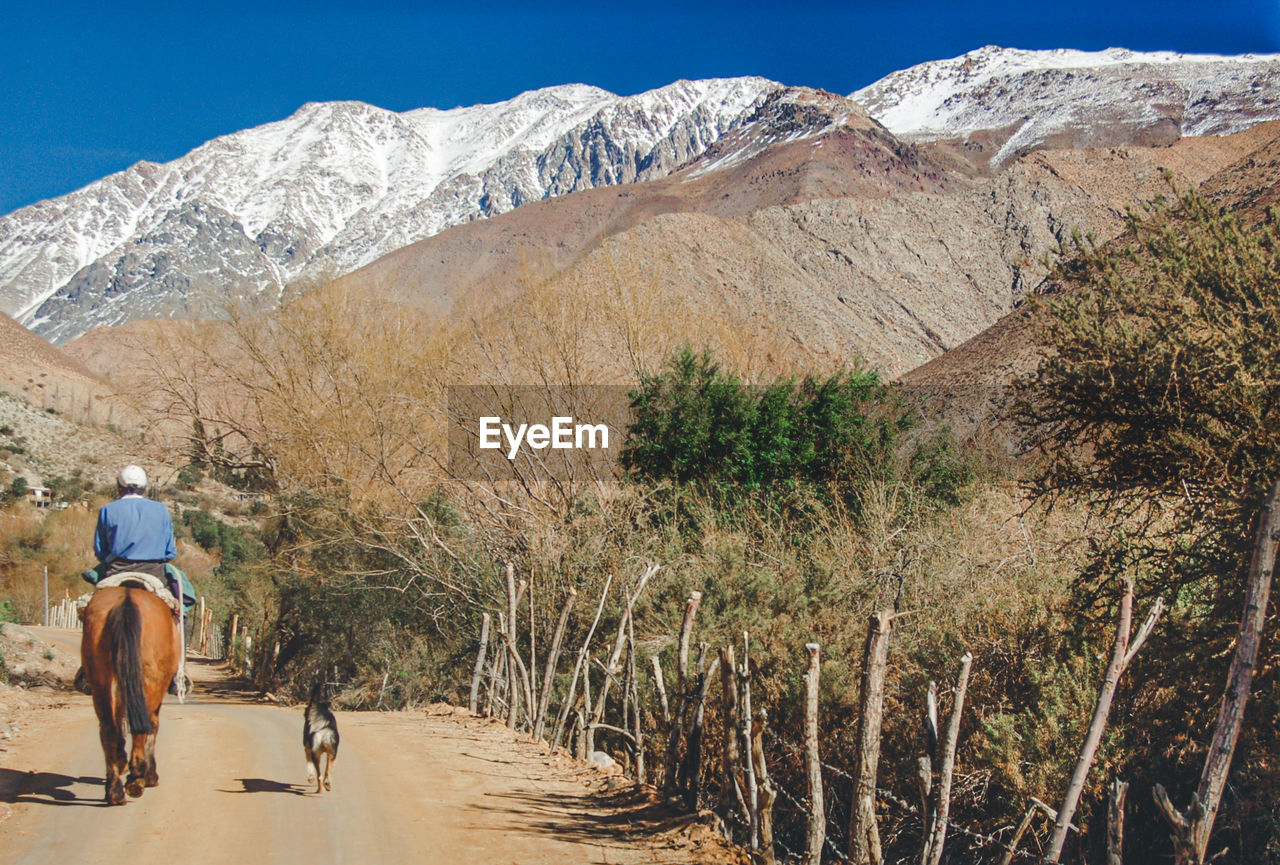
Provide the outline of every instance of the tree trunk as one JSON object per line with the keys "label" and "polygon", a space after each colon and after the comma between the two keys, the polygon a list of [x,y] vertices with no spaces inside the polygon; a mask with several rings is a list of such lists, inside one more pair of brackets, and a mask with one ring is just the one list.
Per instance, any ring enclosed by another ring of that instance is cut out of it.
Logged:
{"label": "tree trunk", "polygon": [[1213,739],[1205,763],[1199,785],[1186,814],[1179,812],[1172,804],[1163,786],[1156,784],[1154,792],[1156,802],[1173,831],[1175,850],[1175,865],[1202,865],[1205,861],[1211,833],[1229,771],[1251,686],[1266,616],[1272,579],[1277,559],[1277,545],[1280,541],[1280,479],[1276,479],[1260,510],[1257,533],[1249,571],[1248,582],[1237,644]]}
{"label": "tree trunk", "polygon": [[849,859],[856,865],[880,865],[883,859],[875,813],[875,794],[880,748],[885,678],[892,621],[890,610],[881,610],[870,617],[864,651],[855,765],[856,771],[849,835]]}
{"label": "tree trunk", "polygon": [[1122,865],[1122,856],[1124,817],[1125,802],[1129,784],[1116,778],[1113,783],[1110,798],[1108,816],[1108,842],[1107,865]]}
{"label": "tree trunk", "polygon": [[806,757],[806,774],[811,813],[807,831],[803,865],[821,865],[823,845],[825,840],[825,809],[819,745],[818,717],[820,662],[819,658],[820,646],[814,642],[805,645],[808,656],[808,667],[805,677],[806,697],[804,717],[804,742]]}

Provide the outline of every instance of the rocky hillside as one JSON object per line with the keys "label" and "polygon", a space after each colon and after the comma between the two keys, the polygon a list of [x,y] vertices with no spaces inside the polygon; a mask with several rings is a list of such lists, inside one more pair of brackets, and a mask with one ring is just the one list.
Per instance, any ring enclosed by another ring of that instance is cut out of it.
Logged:
{"label": "rocky hillside", "polygon": [[[972,177],[935,158],[932,150],[900,143],[841,96],[799,91],[775,95],[758,107],[755,118],[686,168],[661,180],[595,190],[532,204],[495,218],[457,227],[380,259],[340,281],[358,290],[382,290],[452,321],[487,305],[489,317],[529,315],[503,301],[546,279],[563,287],[591,285],[607,291],[641,284],[662,300],[668,337],[699,339],[701,323],[714,314],[807,365],[846,364],[860,356],[890,376],[898,376],[964,343],[1014,309],[1018,299],[1043,279],[1043,257],[1077,226],[1106,239],[1122,230],[1124,210],[1168,191],[1163,169],[1183,187],[1198,184],[1280,137],[1280,123],[1264,124],[1231,136],[1179,140],[1174,146],[1041,151],[1017,158],[995,177]],[[65,346],[71,354],[96,370],[116,370],[141,333],[137,325],[99,331]],[[180,322],[149,324],[148,343],[185,331]],[[580,319],[587,330],[604,326],[584,310]],[[790,123],[783,141],[762,141]]]}
{"label": "rocky hillside", "polygon": [[58,414],[76,421],[101,425],[112,424],[128,426],[128,411],[121,399],[106,381],[82,363],[65,354],[6,315],[0,314],[0,390],[24,400],[36,409]]}
{"label": "rocky hillside", "polygon": [[554,275],[565,282],[604,283],[617,278],[618,262],[643,262],[642,273],[674,300],[672,327],[680,327],[710,306],[738,310],[807,357],[844,362],[861,356],[891,376],[898,376],[971,338],[1012,310],[1017,299],[1044,277],[1042,258],[1075,228],[1094,231],[1102,240],[1121,231],[1124,211],[1169,190],[1161,174],[1167,168],[1182,187],[1199,183],[1280,135],[1280,122],[1226,137],[1182,140],[1172,147],[1038,152],[1019,158],[994,178],[973,178],[946,167],[926,151],[902,144],[852,111],[835,123],[843,99],[808,100],[810,134],[731,163],[714,149],[670,178],[530,205],[494,220],[463,226],[404,249],[349,276],[347,282],[368,287],[393,286],[397,295],[447,314],[464,297],[508,292],[533,279]]}
{"label": "rocky hillside", "polygon": [[[963,436],[984,429],[1010,442],[1014,431],[990,424],[1007,403],[1007,389],[1016,379],[1033,371],[1039,363],[1040,351],[1030,337],[1026,315],[1017,308],[985,330],[950,351],[907,373],[902,380],[905,387],[928,403],[931,412],[944,419]],[[1280,203],[1280,123],[1270,123],[1245,135],[1219,141],[1239,140],[1258,145],[1198,184],[1200,192],[1216,203],[1240,213],[1246,220],[1262,219],[1266,208]],[[1037,286],[1040,292],[1051,293],[1061,288],[1050,283]]]}

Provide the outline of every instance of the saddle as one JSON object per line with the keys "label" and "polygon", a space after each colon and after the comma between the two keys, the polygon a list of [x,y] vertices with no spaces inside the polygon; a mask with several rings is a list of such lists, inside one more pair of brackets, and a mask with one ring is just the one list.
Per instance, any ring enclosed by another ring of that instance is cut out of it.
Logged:
{"label": "saddle", "polygon": [[171,610],[176,619],[181,614],[178,600],[162,579],[150,574],[125,571],[99,580],[96,584],[96,588],[126,586],[140,588],[150,591],[163,601]]}

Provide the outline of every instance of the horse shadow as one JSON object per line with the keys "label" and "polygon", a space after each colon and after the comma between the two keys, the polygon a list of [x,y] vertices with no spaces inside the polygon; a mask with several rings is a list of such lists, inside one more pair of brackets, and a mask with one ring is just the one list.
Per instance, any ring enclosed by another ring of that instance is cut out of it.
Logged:
{"label": "horse shadow", "polygon": [[92,800],[78,797],[70,786],[77,784],[86,784],[101,788],[104,782],[102,777],[85,776],[75,777],[58,773],[30,771],[26,772],[0,767],[0,802],[11,803],[29,803],[60,806],[75,806],[104,807],[107,803],[96,794]]}

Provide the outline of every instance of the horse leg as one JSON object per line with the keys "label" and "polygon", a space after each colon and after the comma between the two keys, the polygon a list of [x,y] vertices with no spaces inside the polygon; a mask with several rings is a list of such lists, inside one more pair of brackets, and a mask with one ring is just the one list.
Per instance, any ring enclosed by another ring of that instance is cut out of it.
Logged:
{"label": "horse leg", "polygon": [[158,710],[153,715],[154,732],[147,737],[145,752],[146,758],[146,772],[144,776],[145,786],[150,787],[158,786],[158,774],[156,766],[155,750],[158,733]]}
{"label": "horse leg", "polygon": [[150,712],[152,731],[146,734],[134,734],[132,738],[132,750],[129,769],[129,779],[126,790],[130,797],[136,798],[142,795],[146,787],[158,786],[158,774],[156,770],[155,749],[158,732],[158,710]]}
{"label": "horse leg", "polygon": [[136,798],[141,796],[145,788],[145,779],[147,768],[147,741],[153,737],[149,734],[133,733],[132,738],[128,780],[126,791],[130,797]]}
{"label": "horse leg", "polygon": [[115,716],[109,691],[101,696],[95,691],[94,702],[99,721],[101,743],[105,760],[105,798],[110,805],[122,805],[125,800],[124,782],[121,777],[125,769],[126,763],[125,742],[122,728]]}

